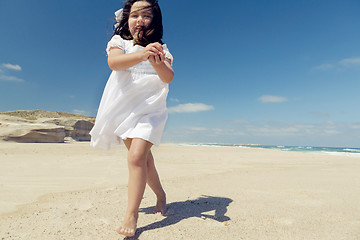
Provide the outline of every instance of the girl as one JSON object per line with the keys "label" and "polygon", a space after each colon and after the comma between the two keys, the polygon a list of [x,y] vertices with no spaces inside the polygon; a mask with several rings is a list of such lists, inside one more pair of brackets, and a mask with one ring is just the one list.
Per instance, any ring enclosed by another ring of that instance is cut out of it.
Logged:
{"label": "girl", "polygon": [[128,204],[124,220],[115,231],[126,236],[131,236],[135,235],[139,207],[144,193],[146,182],[157,196],[157,201],[154,214],[164,214],[166,209],[166,195],[163,189],[155,166],[151,148],[153,144],[158,145],[160,140],[167,117],[166,99],[168,92],[168,84],[173,80],[174,74],[172,67],[173,58],[165,44],[161,41],[163,32],[161,11],[156,0],[127,0],[119,17],[120,10],[116,12],[117,18],[113,37],[108,43],[106,50],[108,54],[108,66],[113,70],[105,87],[98,111],[95,124],[91,132],[91,145],[108,149],[113,145],[120,144],[122,140],[128,150],[129,181],[128,186]]}

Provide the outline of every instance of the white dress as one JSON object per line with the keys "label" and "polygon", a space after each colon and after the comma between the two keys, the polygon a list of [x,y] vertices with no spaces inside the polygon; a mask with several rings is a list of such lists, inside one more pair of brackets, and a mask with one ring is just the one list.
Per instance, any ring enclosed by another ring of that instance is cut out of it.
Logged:
{"label": "white dress", "polygon": [[[161,80],[150,63],[147,61],[138,64],[128,69],[120,71],[112,71],[104,90],[96,118],[95,124],[90,132],[91,138],[91,146],[103,148],[107,150],[113,145],[117,145],[127,138],[140,138],[150,142],[155,145],[159,145],[164,127],[168,116],[166,104],[166,100],[169,90],[168,85]],[[123,50],[125,54],[141,51],[144,47],[137,45],[134,46],[132,40],[124,40],[118,35],[114,35],[108,43],[106,50],[108,54],[111,47],[117,47]],[[173,62],[173,57],[164,43],[163,48],[167,58]]]}

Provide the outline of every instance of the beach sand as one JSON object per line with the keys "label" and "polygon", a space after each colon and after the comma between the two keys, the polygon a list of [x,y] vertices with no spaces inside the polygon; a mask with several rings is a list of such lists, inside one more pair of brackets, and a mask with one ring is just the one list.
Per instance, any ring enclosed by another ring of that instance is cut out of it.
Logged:
{"label": "beach sand", "polygon": [[[168,210],[165,217],[151,214],[156,198],[148,187],[141,205],[136,237],[127,239],[175,240],[180,239],[203,240],[222,239],[276,239],[293,240],[298,239],[335,240],[346,239],[353,240],[360,239],[360,157],[333,156],[262,149],[229,147],[184,146],[164,144],[153,148],[156,163],[168,200]],[[0,143],[0,239],[50,239],[83,240],[96,239],[125,239],[113,231],[121,222],[126,207],[127,197],[127,177],[126,151],[123,146],[113,148],[109,151],[91,148],[88,143],[38,144]]]}

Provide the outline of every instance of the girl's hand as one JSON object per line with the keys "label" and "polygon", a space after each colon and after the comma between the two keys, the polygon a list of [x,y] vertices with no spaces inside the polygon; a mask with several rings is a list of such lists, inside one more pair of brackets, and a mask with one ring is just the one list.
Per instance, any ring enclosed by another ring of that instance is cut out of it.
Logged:
{"label": "girl's hand", "polygon": [[156,62],[156,57],[160,58],[157,60],[164,58],[165,60],[165,54],[163,50],[163,48],[161,44],[156,42],[157,43],[152,43],[147,45],[143,51],[143,53],[142,60],[145,61],[149,60],[151,63],[150,58]]}
{"label": "girl's hand", "polygon": [[153,65],[157,65],[164,62],[165,60],[165,53],[161,53],[161,54],[153,56],[150,56],[148,60],[149,60],[149,62]]}

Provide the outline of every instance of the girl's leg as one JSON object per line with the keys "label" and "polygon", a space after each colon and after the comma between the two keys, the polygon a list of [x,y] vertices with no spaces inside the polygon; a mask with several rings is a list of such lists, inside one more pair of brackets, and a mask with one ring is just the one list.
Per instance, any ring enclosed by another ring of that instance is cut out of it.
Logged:
{"label": "girl's leg", "polygon": [[154,212],[156,214],[165,214],[166,208],[166,195],[162,187],[155,165],[154,159],[152,154],[150,150],[150,153],[148,154],[147,163],[147,182],[150,187],[156,195],[157,197],[157,201],[156,206]]}
{"label": "girl's leg", "polygon": [[124,141],[126,146],[128,149],[128,165],[129,171],[128,194],[128,204],[126,214],[123,222],[120,227],[116,229],[118,233],[122,234],[126,236],[132,236],[135,234],[138,215],[138,211],[144,192],[146,184],[147,178],[147,161],[150,150],[152,144],[142,139],[133,138],[135,139],[128,139]]}
{"label": "girl's leg", "polygon": [[[166,208],[166,196],[165,192],[162,187],[155,165],[154,159],[150,149],[147,159],[147,183],[156,195],[157,197],[157,201],[156,206],[154,212],[156,214],[165,214]],[[132,138],[128,140],[124,141],[125,144],[128,149],[129,150],[130,150],[131,142]]]}

